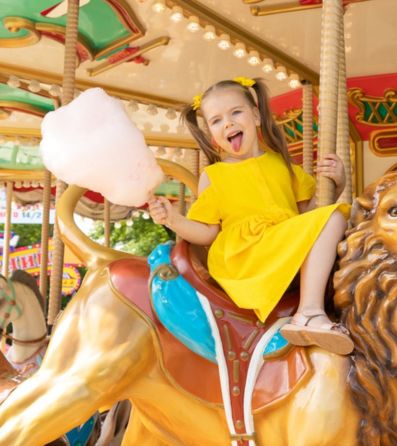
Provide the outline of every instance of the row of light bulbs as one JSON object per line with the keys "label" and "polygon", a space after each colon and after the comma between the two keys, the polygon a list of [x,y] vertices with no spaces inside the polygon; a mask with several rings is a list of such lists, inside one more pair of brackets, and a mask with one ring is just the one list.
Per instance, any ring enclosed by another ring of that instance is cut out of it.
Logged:
{"label": "row of light bulbs", "polygon": [[[301,85],[299,77],[296,73],[291,73],[288,75],[286,68],[281,65],[274,66],[272,59],[268,58],[261,59],[258,51],[254,50],[247,51],[246,47],[243,42],[238,42],[234,45],[233,54],[234,56],[240,59],[247,57],[247,62],[252,66],[258,66],[262,64],[262,70],[267,74],[274,72],[277,80],[282,81],[289,79],[289,86],[294,89],[300,87]],[[216,45],[222,50],[229,50],[233,45],[228,34],[222,32]],[[213,41],[217,39],[216,31],[214,25],[205,25],[203,32],[203,38],[208,41]],[[201,28],[198,16],[191,15],[188,20],[187,29],[193,33],[199,31]],[[170,19],[175,23],[182,21],[184,17],[183,10],[180,6],[173,6],[170,16]],[[167,8],[164,0],[156,0],[152,7],[153,10],[158,13],[164,12]]]}
{"label": "row of light bulbs", "polygon": [[[130,100],[127,105],[127,109],[128,108],[130,112],[136,112],[140,110],[140,106],[144,105],[142,104],[141,104],[134,100]],[[159,111],[157,106],[153,104],[149,104],[144,111],[148,114],[152,116],[158,115]],[[175,110],[171,108],[168,108],[165,113],[165,117],[170,120],[174,120],[177,118],[177,114]]]}
{"label": "row of light bulbs", "polygon": [[[28,90],[33,93],[37,93],[42,90],[42,86],[40,84],[37,80],[32,80],[28,81],[24,81],[27,85]],[[21,85],[21,81],[16,75],[11,75],[8,80],[7,84],[13,88],[19,88]],[[47,90],[51,96],[56,97],[61,96],[62,90],[59,85],[51,85]],[[157,106],[153,104],[149,104],[145,109],[146,113],[153,116],[158,114],[158,110]],[[130,100],[127,105],[127,106],[131,112],[135,112],[139,110],[140,106],[138,102],[133,100]],[[165,113],[165,117],[170,120],[173,120],[177,118],[177,114],[175,110],[171,108],[168,108]],[[77,95],[80,92],[76,91]]]}

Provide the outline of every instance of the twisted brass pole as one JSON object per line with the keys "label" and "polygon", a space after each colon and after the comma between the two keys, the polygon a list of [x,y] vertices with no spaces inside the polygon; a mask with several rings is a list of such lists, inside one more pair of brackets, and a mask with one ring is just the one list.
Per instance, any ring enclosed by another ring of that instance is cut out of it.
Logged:
{"label": "twisted brass pole", "polygon": [[45,170],[44,175],[43,197],[42,202],[43,212],[42,216],[41,237],[41,241],[40,278],[39,282],[40,286],[40,292],[46,302],[47,299],[48,277],[48,257],[49,245],[48,247],[49,239],[49,218],[50,214],[51,192],[51,173],[47,170]]}
{"label": "twisted brass pole", "polygon": [[344,20],[342,15],[339,29],[340,33],[339,75],[338,86],[338,105],[337,128],[337,152],[344,164],[346,176],[346,186],[338,201],[350,203],[352,202],[352,175],[351,166],[350,147],[349,126],[348,103],[347,97],[346,74],[345,40],[344,35]]}
{"label": "twisted brass pole", "polygon": [[313,92],[312,85],[309,81],[304,81],[303,84],[303,168],[310,176],[313,172]]}
{"label": "twisted brass pole", "polygon": [[[67,21],[65,33],[65,48],[62,105],[66,105],[73,100],[75,88],[75,74],[77,62],[77,54],[76,49],[77,45],[78,29],[79,0],[68,0]],[[49,325],[53,324],[60,310],[61,306],[62,277],[63,269],[64,246],[60,238],[59,231],[56,224],[54,228],[52,263],[52,272],[50,280],[50,289],[48,319]],[[56,202],[57,204],[62,194],[66,190],[67,184],[58,180],[56,186]]]}
{"label": "twisted brass pole", "polygon": [[3,276],[8,277],[9,275],[9,259],[10,251],[11,229],[11,220],[12,204],[13,186],[13,182],[9,181],[6,184],[6,215],[4,228],[3,243],[2,269],[1,272]]}
{"label": "twisted brass pole", "polygon": [[[319,112],[319,137],[318,141],[319,155],[320,159],[326,154],[336,152],[336,140],[338,93],[339,71],[340,35],[339,29],[343,14],[343,8],[341,0],[323,0],[322,19],[321,51],[320,68],[320,89]],[[333,203],[335,199],[335,186],[332,180],[322,176],[318,178],[317,202],[319,206],[326,205]]]}

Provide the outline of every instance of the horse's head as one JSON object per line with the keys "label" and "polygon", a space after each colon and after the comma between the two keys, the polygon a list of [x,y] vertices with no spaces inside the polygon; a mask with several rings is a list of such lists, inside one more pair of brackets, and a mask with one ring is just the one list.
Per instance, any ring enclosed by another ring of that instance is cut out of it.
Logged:
{"label": "horse's head", "polygon": [[5,330],[7,324],[11,323],[15,320],[21,316],[23,310],[20,304],[17,303],[17,299],[14,285],[12,280],[8,279],[2,275],[0,275],[0,330]]}

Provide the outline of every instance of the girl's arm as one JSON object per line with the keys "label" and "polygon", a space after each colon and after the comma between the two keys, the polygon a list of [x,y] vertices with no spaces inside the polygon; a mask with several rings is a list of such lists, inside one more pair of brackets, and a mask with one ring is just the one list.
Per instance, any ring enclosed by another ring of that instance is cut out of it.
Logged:
{"label": "girl's arm", "polygon": [[[317,166],[317,174],[324,176],[334,181],[336,187],[335,192],[337,200],[345,188],[346,181],[345,172],[344,168],[343,163],[339,156],[335,154],[326,154],[323,159],[318,161]],[[311,200],[304,201],[296,203],[298,207],[300,214],[311,210],[316,207],[316,198],[314,195]]]}
{"label": "girl's arm", "polygon": [[[201,245],[210,245],[215,239],[220,229],[219,225],[209,224],[191,220],[180,214],[165,197],[152,197],[149,201],[149,211],[152,218],[155,223],[165,225],[176,233],[180,237],[191,243]],[[199,184],[199,195],[210,183],[207,174],[203,172],[200,177]]]}

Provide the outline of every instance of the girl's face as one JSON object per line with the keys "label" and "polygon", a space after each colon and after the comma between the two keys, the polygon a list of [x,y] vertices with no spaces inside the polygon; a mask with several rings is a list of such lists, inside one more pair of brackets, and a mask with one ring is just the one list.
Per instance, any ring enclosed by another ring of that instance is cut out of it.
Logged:
{"label": "girl's face", "polygon": [[227,158],[236,160],[249,158],[260,154],[258,137],[256,127],[260,125],[260,117],[258,109],[252,106],[240,91],[236,88],[231,87],[212,91],[203,101],[201,107],[202,111],[212,137],[221,149],[228,154]]}

